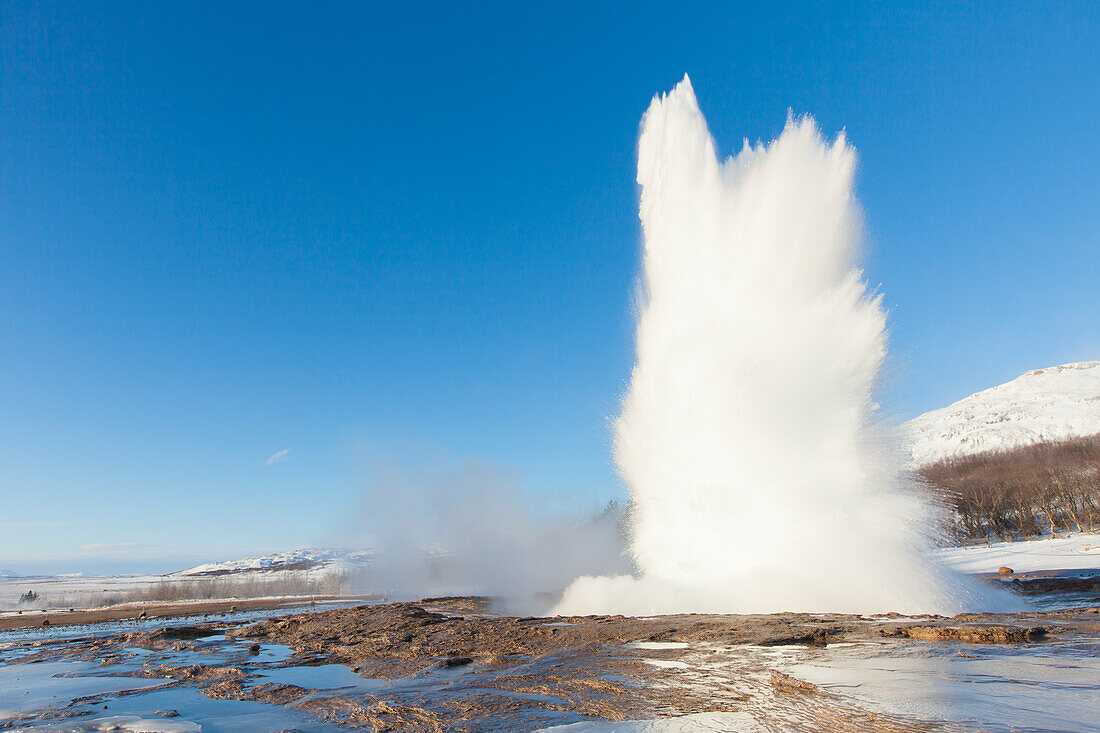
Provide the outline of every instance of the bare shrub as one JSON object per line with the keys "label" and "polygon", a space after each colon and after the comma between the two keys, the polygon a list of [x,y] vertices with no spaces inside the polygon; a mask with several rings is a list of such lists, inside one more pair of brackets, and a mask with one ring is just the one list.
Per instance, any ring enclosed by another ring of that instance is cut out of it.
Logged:
{"label": "bare shrub", "polygon": [[250,573],[240,576],[197,577],[177,580],[163,580],[141,591],[141,600],[156,601],[203,600],[227,598],[252,598],[274,596],[330,595],[341,592],[344,586],[343,577],[335,576],[312,577],[304,573],[290,571],[273,573]]}
{"label": "bare shrub", "polygon": [[1100,435],[1052,443],[1045,443],[1008,450],[951,458],[921,467],[917,472],[919,479],[955,512],[957,539],[1009,540],[1068,531],[1095,532],[1100,526]]}
{"label": "bare shrub", "polygon": [[115,591],[108,594],[84,593],[60,598],[50,604],[56,607],[70,606],[85,608],[148,602],[171,602],[272,597],[300,597],[345,595],[348,591],[348,580],[342,575],[314,575],[299,571],[262,571],[208,576],[169,576],[161,580],[121,592]]}

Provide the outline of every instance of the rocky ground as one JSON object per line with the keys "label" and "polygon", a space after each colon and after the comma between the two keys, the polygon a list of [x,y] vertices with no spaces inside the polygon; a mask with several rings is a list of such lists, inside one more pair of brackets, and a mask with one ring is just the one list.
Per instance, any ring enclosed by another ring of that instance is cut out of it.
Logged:
{"label": "rocky ground", "polygon": [[896,731],[955,730],[947,724],[923,723],[868,712],[833,694],[771,668],[766,650],[777,647],[816,646],[872,640],[883,644],[965,642],[984,644],[1033,644],[1066,636],[1100,638],[1100,614],[1096,608],[1014,614],[966,614],[951,618],[822,614],[686,615],[634,618],[615,616],[520,618],[493,615],[484,598],[443,598],[417,602],[368,605],[279,617],[245,625],[220,622],[142,630],[110,637],[53,642],[43,640],[35,653],[21,660],[95,659],[104,665],[136,648],[182,654],[212,634],[225,633],[240,650],[280,643],[293,651],[278,667],[343,664],[364,680],[364,688],[322,693],[307,686],[264,681],[246,654],[216,665],[147,661],[139,676],[165,679],[171,684],[196,686],[213,699],[253,700],[295,707],[328,722],[378,731],[527,731],[575,717],[609,720],[676,716],[690,713],[747,711],[770,727],[811,731]]}

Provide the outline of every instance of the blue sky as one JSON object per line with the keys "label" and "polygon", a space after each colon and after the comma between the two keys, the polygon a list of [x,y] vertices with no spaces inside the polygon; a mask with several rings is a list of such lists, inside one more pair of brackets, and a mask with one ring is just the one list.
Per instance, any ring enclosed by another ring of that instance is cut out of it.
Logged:
{"label": "blue sky", "polygon": [[639,120],[650,99],[689,73],[721,150],[779,134],[789,110],[814,114],[828,135],[844,128],[861,155],[858,190],[867,215],[868,272],[891,310],[892,354],[883,404],[899,419],[942,405],[1036,367],[1100,357],[1097,292],[1100,230],[1100,15],[1090,3],[890,4],[632,4],[421,4],[9,3],[0,8],[0,567],[22,572],[133,570],[337,541],[353,519],[374,462],[428,453],[444,464],[475,460],[500,468],[541,507],[590,508],[623,494],[608,456],[609,424],[632,362],[631,294],[639,242],[633,159]]}

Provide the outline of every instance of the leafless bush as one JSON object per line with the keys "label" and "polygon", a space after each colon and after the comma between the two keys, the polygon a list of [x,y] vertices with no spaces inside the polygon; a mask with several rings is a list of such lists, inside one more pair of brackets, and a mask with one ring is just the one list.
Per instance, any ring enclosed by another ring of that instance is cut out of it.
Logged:
{"label": "leafless bush", "polygon": [[322,596],[342,595],[348,593],[348,580],[342,575],[312,576],[308,573],[295,571],[266,571],[237,574],[169,578],[134,588],[128,591],[113,591],[109,593],[85,593],[62,597],[50,602],[53,607],[69,606],[83,608],[146,602],[168,602],[244,598]]}
{"label": "leafless bush", "polygon": [[226,598],[249,598],[277,596],[332,595],[342,593],[346,584],[343,578],[335,575],[312,577],[304,573],[290,571],[273,573],[250,573],[240,576],[197,577],[177,580],[163,580],[137,592],[141,597],[129,600],[158,601],[203,600]]}
{"label": "leafless bush", "polygon": [[1100,526],[1100,435],[1054,443],[1045,443],[1008,450],[947,459],[922,467],[918,472],[919,478],[956,512],[958,539],[1006,540],[1067,531],[1095,532]]}

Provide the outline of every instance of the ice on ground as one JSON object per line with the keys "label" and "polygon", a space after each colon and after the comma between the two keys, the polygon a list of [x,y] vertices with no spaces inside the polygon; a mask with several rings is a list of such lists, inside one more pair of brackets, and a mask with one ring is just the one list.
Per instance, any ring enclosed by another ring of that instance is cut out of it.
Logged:
{"label": "ice on ground", "polygon": [[29,728],[15,730],[40,731],[44,733],[90,733],[104,731],[124,731],[130,733],[198,733],[202,731],[202,727],[189,721],[142,718],[138,716],[109,716],[85,721],[71,722],[60,725],[52,725],[44,727],[36,726]]}
{"label": "ice on ground", "polygon": [[797,659],[780,667],[785,672],[856,702],[862,707],[926,721],[937,720],[964,726],[965,730],[1044,733],[1084,733],[1097,730],[1096,722],[1100,717],[1100,650],[1094,639],[1073,639],[1045,642],[1041,645],[905,644],[881,648],[871,644],[840,649],[800,650]]}
{"label": "ice on ground", "polygon": [[671,669],[688,669],[689,665],[683,662],[672,660],[644,659],[643,662],[655,667]]}
{"label": "ice on ground", "polygon": [[701,713],[672,718],[614,722],[584,722],[542,729],[536,733],[713,733],[719,731],[729,733],[763,733],[769,729],[758,723],[748,713]]}
{"label": "ice on ground", "polygon": [[1018,573],[1051,570],[1067,570],[1100,569],[1100,534],[1086,534],[1082,533],[1062,538],[1050,538],[1028,541],[1006,542],[939,549],[934,554],[942,563],[958,571],[966,573],[996,573],[1000,567],[1005,566]]}
{"label": "ice on ground", "polygon": [[631,648],[647,650],[682,649],[689,647],[686,642],[635,642],[629,645]]}
{"label": "ice on ground", "polygon": [[57,705],[66,705],[75,698],[96,694],[112,693],[124,690],[134,690],[160,686],[164,684],[164,680],[121,677],[69,677],[59,676],[77,670],[84,671],[84,667],[65,662],[47,662],[31,664],[15,664],[0,666],[0,727],[7,721],[14,720],[26,713]]}

